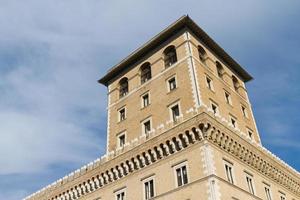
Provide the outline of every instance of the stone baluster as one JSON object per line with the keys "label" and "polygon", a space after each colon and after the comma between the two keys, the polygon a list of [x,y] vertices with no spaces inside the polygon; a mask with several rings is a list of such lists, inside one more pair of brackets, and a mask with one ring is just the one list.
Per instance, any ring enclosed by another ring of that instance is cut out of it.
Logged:
{"label": "stone baluster", "polygon": [[95,185],[95,189],[96,189],[100,188],[100,184],[99,175],[97,175],[94,180]]}
{"label": "stone baluster", "polygon": [[196,138],[193,132],[191,131],[187,131],[186,133],[190,136],[192,143],[195,143],[196,142]]}
{"label": "stone baluster", "polygon": [[149,164],[153,163],[152,162],[151,155],[147,152],[145,152],[145,155],[144,155],[146,159],[146,162]]}
{"label": "stone baluster", "polygon": [[163,151],[161,147],[156,147],[156,151],[158,155],[157,154],[157,158],[162,158],[163,156]]}
{"label": "stone baluster", "polygon": [[179,150],[183,149],[183,145],[181,139],[179,138],[175,138],[175,140],[178,146]]}
{"label": "stone baluster", "polygon": [[92,191],[94,191],[96,188],[95,178],[93,177],[90,182],[91,190]]}
{"label": "stone baluster", "polygon": [[182,134],[182,137],[185,144],[187,147],[189,144],[189,140],[187,136],[188,135]]}
{"label": "stone baluster", "polygon": [[91,191],[91,182],[89,179],[86,183],[86,187],[87,193],[90,193]]}
{"label": "stone baluster", "polygon": [[165,151],[166,156],[170,155],[169,147],[165,144],[162,144],[162,147]]}

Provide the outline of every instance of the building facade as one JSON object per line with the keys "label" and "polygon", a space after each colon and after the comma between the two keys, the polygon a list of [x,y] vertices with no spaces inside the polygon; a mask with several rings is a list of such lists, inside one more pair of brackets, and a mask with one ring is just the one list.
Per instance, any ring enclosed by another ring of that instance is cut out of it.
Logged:
{"label": "building facade", "polygon": [[206,200],[300,200],[300,174],[262,146],[245,85],[252,77],[217,44],[191,19],[187,16],[183,16],[111,69],[99,82],[108,87],[107,151],[104,156],[75,171],[52,184],[25,198],[27,200],[73,200],[77,199],[90,200],[146,200],[150,199],[165,200]]}

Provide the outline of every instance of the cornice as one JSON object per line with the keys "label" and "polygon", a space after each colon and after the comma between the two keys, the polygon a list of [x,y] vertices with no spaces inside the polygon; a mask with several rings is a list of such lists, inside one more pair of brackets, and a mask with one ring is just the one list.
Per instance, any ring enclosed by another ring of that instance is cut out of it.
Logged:
{"label": "cornice", "polygon": [[149,138],[141,137],[136,139],[125,145],[124,149],[118,149],[109,153],[94,161],[35,193],[25,198],[24,200],[74,200],[91,193],[109,184],[125,177],[137,171],[185,149],[195,144],[205,140],[209,142],[220,149],[229,153],[247,165],[255,169],[260,173],[276,182],[295,194],[300,197],[300,174],[277,157],[259,144],[251,140],[238,130],[230,126],[219,116],[214,116],[211,110],[203,106],[196,109],[192,108],[175,123],[166,122],[153,131]]}

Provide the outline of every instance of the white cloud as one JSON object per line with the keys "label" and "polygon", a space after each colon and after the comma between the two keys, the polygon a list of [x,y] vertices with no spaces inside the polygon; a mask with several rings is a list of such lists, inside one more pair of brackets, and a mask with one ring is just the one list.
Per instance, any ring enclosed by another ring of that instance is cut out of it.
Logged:
{"label": "white cloud", "polygon": [[[9,0],[0,2],[0,138],[0,174],[11,174],[15,173],[36,175],[58,163],[71,163],[77,166],[95,158],[105,149],[106,111],[106,91],[104,86],[100,86],[95,82],[111,66],[115,64],[162,29],[184,14],[188,14],[217,41],[236,56],[246,58],[250,55],[259,56],[257,52],[250,52],[248,48],[267,46],[274,47],[273,28],[279,29],[277,24],[286,24],[285,20],[298,12],[299,1],[293,1],[289,3],[281,1],[229,1],[217,0],[213,2],[208,0],[200,1],[151,1],[131,0],[127,1],[67,0],[48,1],[30,0],[21,2],[16,0]],[[273,89],[280,87],[278,91],[261,89],[257,94],[264,94],[271,91],[273,96],[279,95],[288,85],[272,86],[274,80],[264,82]],[[279,126],[271,117],[265,117],[269,122],[269,130],[277,131],[275,137],[281,137],[280,131],[285,130],[285,126]],[[286,73],[279,81],[285,82],[290,77]],[[251,65],[247,67],[259,71],[260,66]],[[269,79],[270,75],[266,74],[262,79]],[[271,111],[274,106],[270,105],[266,110]],[[282,53],[284,50],[273,50]],[[14,196],[10,199],[20,199]]]}

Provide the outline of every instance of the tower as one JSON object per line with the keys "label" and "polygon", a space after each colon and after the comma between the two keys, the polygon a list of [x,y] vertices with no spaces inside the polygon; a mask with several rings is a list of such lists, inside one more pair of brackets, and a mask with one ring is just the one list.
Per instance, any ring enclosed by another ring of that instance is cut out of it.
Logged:
{"label": "tower", "polygon": [[115,66],[98,81],[108,87],[107,153],[102,157],[75,171],[25,199],[62,200],[85,199],[91,200],[100,199],[132,200],[137,199],[191,199],[208,199],[212,200],[227,199],[243,200],[248,199],[300,199],[300,174],[262,146],[253,115],[245,84],[253,78],[197,25],[189,16],[183,16]]}

